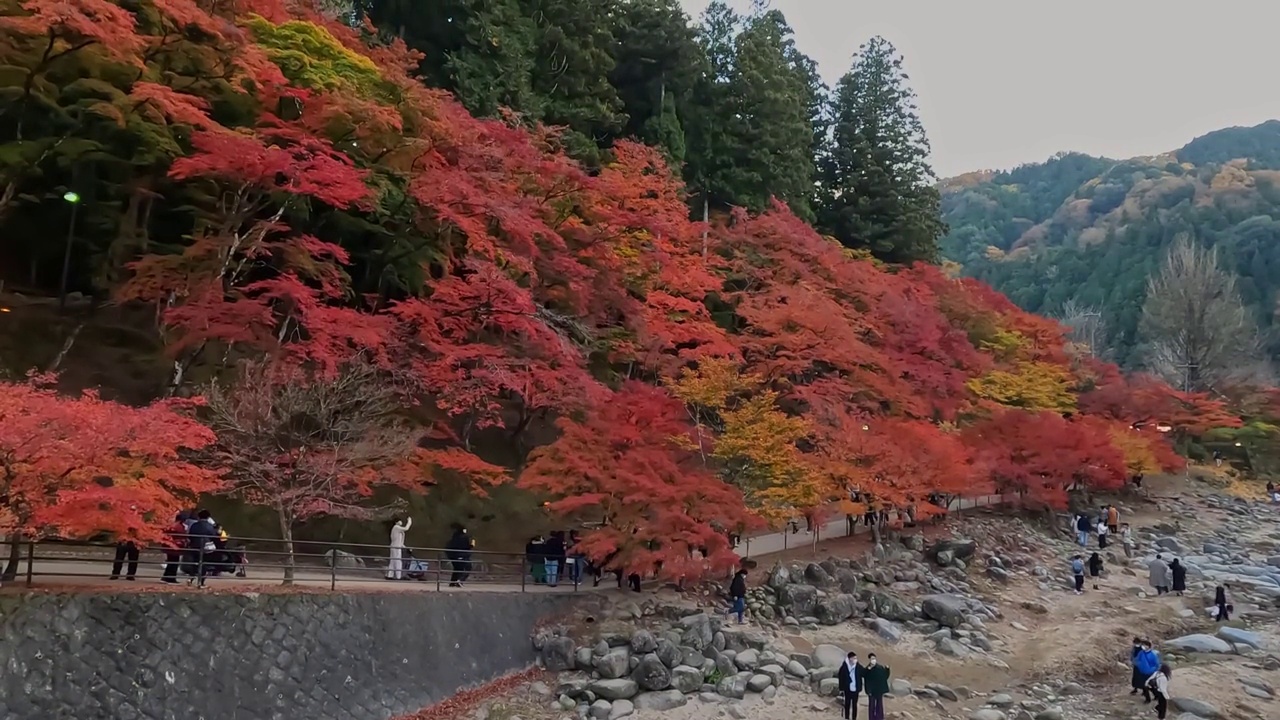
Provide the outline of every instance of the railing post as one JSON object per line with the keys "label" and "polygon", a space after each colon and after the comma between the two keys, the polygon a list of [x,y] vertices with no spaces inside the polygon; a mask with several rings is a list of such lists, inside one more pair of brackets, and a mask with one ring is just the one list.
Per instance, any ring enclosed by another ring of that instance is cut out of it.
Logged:
{"label": "railing post", "polygon": [[520,559],[520,579],[521,592],[523,593],[527,591],[526,578],[528,574],[528,570],[526,566],[527,558],[522,555]]}
{"label": "railing post", "polygon": [[331,592],[336,591],[336,573],[337,563],[339,556],[337,548],[331,548],[330,560],[331,580]]}
{"label": "railing post", "polygon": [[[203,545],[198,550],[198,561],[196,581],[198,587],[203,587],[204,583],[204,574],[203,574],[205,558],[206,554]],[[203,538],[201,538],[201,542],[203,542]]]}
{"label": "railing post", "polygon": [[26,588],[33,588],[34,566],[34,558],[35,540],[29,540],[27,546]]}
{"label": "railing post", "polygon": [[436,565],[436,590],[441,591],[441,575],[443,571],[443,553],[437,550],[436,555],[437,562]]}

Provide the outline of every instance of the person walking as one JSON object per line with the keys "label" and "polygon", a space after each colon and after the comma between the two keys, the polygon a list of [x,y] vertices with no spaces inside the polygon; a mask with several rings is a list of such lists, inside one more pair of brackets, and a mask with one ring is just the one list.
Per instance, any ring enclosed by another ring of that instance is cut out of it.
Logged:
{"label": "person walking", "polygon": [[470,559],[474,548],[474,541],[469,535],[466,528],[461,523],[454,523],[454,532],[446,546],[446,555],[453,568],[449,587],[462,587],[471,572],[472,563]]}
{"label": "person walking", "polygon": [[1107,512],[1106,521],[1111,534],[1114,535],[1118,533],[1120,529],[1119,514],[1118,508],[1110,504],[1107,508]]}
{"label": "person walking", "polygon": [[1149,703],[1153,700],[1150,680],[1153,674],[1159,670],[1160,660],[1158,653],[1153,650],[1149,640],[1142,640],[1140,648],[1133,662],[1136,672],[1141,679],[1142,691],[1144,698],[1144,703]]}
{"label": "person walking", "polygon": [[1230,612],[1234,608],[1227,602],[1226,590],[1226,586],[1222,585],[1216,587],[1215,592],[1216,622],[1227,622],[1230,618]]}
{"label": "person walking", "polygon": [[839,670],[838,679],[839,687],[842,694],[842,717],[846,720],[857,720],[858,699],[863,689],[865,668],[858,663],[856,652],[849,652],[844,663]]}
{"label": "person walking", "polygon": [[206,578],[212,569],[211,564],[212,556],[216,551],[216,540],[218,536],[217,525],[213,520],[209,511],[203,509],[198,512],[196,521],[187,529],[189,546],[192,552],[193,576],[191,582],[195,583],[200,587],[204,587]]}
{"label": "person walking", "polygon": [[1083,560],[1081,555],[1078,554],[1072,557],[1071,566],[1074,582],[1074,592],[1078,595],[1082,594],[1084,588],[1085,576],[1085,569]]}
{"label": "person walking", "polygon": [[1101,517],[1098,521],[1095,529],[1098,537],[1098,543],[1099,549],[1104,549],[1108,546],[1109,532],[1109,528]]}
{"label": "person walking", "polygon": [[1157,671],[1153,673],[1148,682],[1156,703],[1156,712],[1158,720],[1165,720],[1167,714],[1170,695],[1171,668],[1166,662],[1159,666]]}
{"label": "person walking", "polygon": [[177,574],[182,562],[183,549],[186,545],[186,536],[188,525],[188,513],[184,511],[177,514],[173,523],[165,531],[164,552],[166,561],[161,578],[162,582],[173,584],[178,583]]}
{"label": "person walking", "polygon": [[1128,524],[1122,525],[1121,534],[1121,539],[1126,558],[1132,558],[1132,554],[1134,549],[1134,542],[1132,530]]}
{"label": "person walking", "polygon": [[404,580],[403,570],[405,565],[404,561],[405,537],[412,524],[412,518],[408,517],[404,519],[397,519],[393,524],[390,530],[389,563],[386,578],[392,580]]}
{"label": "person walking", "polygon": [[543,548],[545,556],[544,562],[546,570],[546,578],[548,586],[557,588],[560,570],[566,556],[564,535],[561,531],[552,532],[544,544]]}
{"label": "person walking", "polygon": [[868,697],[868,720],[884,720],[885,714],[883,701],[885,695],[890,692],[890,670],[888,666],[879,664],[875,654],[868,654],[868,662],[863,673],[863,685]]}
{"label": "person walking", "polygon": [[1093,526],[1088,516],[1084,514],[1080,514],[1077,519],[1076,524],[1077,543],[1082,547],[1087,547],[1088,537]]}
{"label": "person walking", "polygon": [[124,579],[135,582],[140,554],[139,549],[135,542],[129,540],[116,543],[112,572],[110,578],[112,580],[118,580],[127,557],[127,573]]}
{"label": "person walking", "polygon": [[1170,584],[1169,571],[1169,567],[1158,553],[1148,566],[1149,572],[1149,584],[1156,589],[1157,595],[1162,595],[1168,592]]}
{"label": "person walking", "polygon": [[747,578],[748,572],[745,567],[740,567],[735,574],[731,582],[730,589],[730,596],[732,603],[730,612],[736,615],[738,624],[745,624],[746,597],[747,591]]}
{"label": "person walking", "polygon": [[1093,579],[1093,589],[1098,589],[1098,580],[1103,572],[1104,564],[1098,552],[1093,552],[1090,557],[1088,563],[1089,574]]}
{"label": "person walking", "polygon": [[1130,695],[1135,695],[1140,692],[1146,683],[1148,676],[1144,676],[1139,666],[1138,658],[1143,649],[1143,642],[1141,638],[1134,636],[1132,643],[1130,659],[1131,665],[1131,688]]}
{"label": "person walking", "polygon": [[1182,564],[1178,558],[1175,558],[1170,565],[1171,583],[1172,591],[1181,597],[1186,590],[1186,582],[1187,568]]}

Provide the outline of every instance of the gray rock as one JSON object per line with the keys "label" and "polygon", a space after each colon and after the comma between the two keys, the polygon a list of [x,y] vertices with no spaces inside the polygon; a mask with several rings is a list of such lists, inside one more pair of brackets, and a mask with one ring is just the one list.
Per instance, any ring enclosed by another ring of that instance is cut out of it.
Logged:
{"label": "gray rock", "polygon": [[969,720],[1006,720],[1006,714],[999,710],[991,708],[981,708],[971,712],[968,716]]}
{"label": "gray rock", "polygon": [[1168,704],[1175,710],[1182,713],[1189,713],[1205,720],[1224,720],[1224,715],[1214,706],[1205,702],[1193,699],[1177,697],[1171,697]]}
{"label": "gray rock", "polygon": [[634,680],[627,678],[619,678],[617,679],[603,679],[595,681],[589,684],[588,691],[594,693],[597,697],[612,701],[631,699],[640,691],[638,685]]}
{"label": "gray rock", "polygon": [[602,678],[609,679],[620,678],[627,674],[630,669],[630,654],[628,649],[624,647],[610,649],[604,654],[594,659],[593,664],[595,670]]}
{"label": "gray rock", "polygon": [[792,582],[791,574],[789,568],[785,565],[780,563],[773,568],[770,572],[767,580],[766,585],[776,591],[780,591],[785,587]]}
{"label": "gray rock", "polygon": [[1226,626],[1221,626],[1217,632],[1217,636],[1222,639],[1238,645],[1244,645],[1256,649],[1261,649],[1262,643],[1262,637],[1257,633],[1237,628]]}
{"label": "gray rock", "polygon": [[576,650],[575,657],[575,664],[578,670],[583,671],[589,671],[593,669],[593,653],[591,648],[583,647]]}
{"label": "gray rock", "polygon": [[546,640],[540,654],[543,666],[550,672],[561,672],[575,669],[576,663],[576,647],[573,639],[566,636],[556,636]]}
{"label": "gray rock", "polygon": [[710,616],[705,613],[698,613],[693,615],[686,616],[680,619],[678,624],[681,629],[681,644],[698,650],[703,650],[711,646],[714,638],[714,634]]}
{"label": "gray rock", "polygon": [[937,555],[941,552],[948,552],[954,560],[967,560],[972,557],[976,550],[976,541],[969,539],[944,539],[935,543],[925,551],[925,556],[938,562]]}
{"label": "gray rock", "polygon": [[759,653],[752,649],[748,649],[736,654],[734,658],[734,662],[737,667],[743,670],[754,670],[759,664]]}
{"label": "gray rock", "polygon": [[818,601],[816,608],[816,614],[821,624],[828,625],[836,625],[854,616],[857,611],[857,604],[854,596],[846,594],[839,594],[826,597]]}
{"label": "gray rock", "polygon": [[684,706],[687,702],[687,698],[682,692],[673,689],[664,691],[641,693],[634,698],[633,702],[636,709],[643,711],[669,711]]}
{"label": "gray rock", "polygon": [[813,614],[816,608],[818,599],[818,591],[814,586],[793,583],[785,586],[779,592],[779,605],[789,610],[792,615],[799,617]]}
{"label": "gray rock", "polygon": [[679,665],[684,655],[680,648],[668,638],[663,637],[658,639],[657,643],[656,654],[666,667],[673,668]]}
{"label": "gray rock", "polygon": [[1178,540],[1172,537],[1161,537],[1154,540],[1154,545],[1158,548],[1180,554],[1184,554],[1184,549],[1178,541]]}
{"label": "gray rock", "polygon": [[747,690],[754,693],[762,693],[764,689],[772,685],[772,679],[767,675],[762,673],[753,675],[747,680]]}
{"label": "gray rock", "polygon": [[325,564],[328,567],[335,567],[339,569],[361,569],[365,567],[363,561],[356,555],[341,550],[331,549],[324,554]]}
{"label": "gray rock", "polygon": [[704,675],[701,669],[682,665],[675,668],[671,671],[670,687],[685,694],[697,691],[701,686],[704,679]]}
{"label": "gray rock", "polygon": [[1014,702],[1013,698],[1009,695],[1005,693],[999,693],[990,697],[987,702],[988,705],[999,708],[1006,708],[1012,706]]}
{"label": "gray rock", "polygon": [[1185,652],[1210,653],[1232,653],[1234,649],[1231,644],[1221,638],[1205,634],[1192,634],[1164,641],[1163,645],[1166,649],[1177,650]]}
{"label": "gray rock", "polygon": [[651,653],[642,657],[632,673],[632,677],[641,689],[652,691],[664,690],[671,686],[671,671],[656,654]]}
{"label": "gray rock", "polygon": [[828,644],[820,644],[815,647],[811,656],[812,660],[812,666],[817,668],[832,669],[838,669],[844,662],[846,658],[847,652],[843,649],[837,646]]}
{"label": "gray rock", "polygon": [[833,575],[835,581],[843,593],[852,594],[857,594],[860,583],[860,578],[857,572],[848,568],[839,568]]}
{"label": "gray rock", "polygon": [[587,679],[576,678],[562,681],[556,688],[555,695],[565,695],[572,698],[581,698],[585,693],[589,683]]}
{"label": "gray rock", "polygon": [[759,673],[769,676],[772,686],[781,686],[786,677],[786,673],[780,665],[774,664],[769,664],[759,668]]}
{"label": "gray rock", "polygon": [[989,577],[1000,582],[1008,582],[1010,578],[1010,573],[1001,567],[991,566],[987,568],[986,572]]}
{"label": "gray rock", "polygon": [[829,573],[820,565],[816,563],[809,563],[804,570],[804,579],[806,583],[816,586],[826,586],[832,584],[832,579]]}
{"label": "gray rock", "polygon": [[881,638],[892,644],[900,642],[902,635],[902,630],[892,622],[883,618],[875,618],[871,623],[871,627],[877,634]]}
{"label": "gray rock", "polygon": [[634,712],[634,705],[629,699],[621,699],[614,702],[609,715],[608,720],[619,720],[623,718],[631,716]]}
{"label": "gray rock", "polygon": [[1061,708],[1053,707],[1037,712],[1034,716],[1034,720],[1064,720],[1064,714]]}
{"label": "gray rock", "polygon": [[716,686],[716,693],[724,697],[735,699],[744,699],[747,689],[747,679],[738,675],[732,675],[721,679]]}
{"label": "gray rock", "polygon": [[819,683],[818,690],[818,695],[825,697],[833,697],[838,693],[839,685],[837,678],[823,678]]}
{"label": "gray rock", "polygon": [[925,688],[932,691],[938,696],[946,700],[954,702],[958,701],[959,697],[955,691],[951,687],[936,683],[925,684]]}
{"label": "gray rock", "polygon": [[874,614],[882,618],[893,621],[907,621],[914,620],[917,616],[915,608],[903,600],[893,595],[878,590],[867,597],[868,607]]}
{"label": "gray rock", "polygon": [[609,701],[602,699],[598,699],[591,704],[588,710],[588,716],[594,720],[608,720],[613,705]]}
{"label": "gray rock", "polygon": [[955,628],[964,624],[967,605],[965,599],[955,595],[945,594],[935,594],[922,597],[921,606],[923,615],[947,627]]}
{"label": "gray rock", "polygon": [[632,635],[629,642],[632,652],[641,655],[655,651],[657,647],[657,641],[653,634],[647,630],[641,629],[637,629]]}
{"label": "gray rock", "polygon": [[808,677],[809,673],[808,669],[800,662],[796,660],[790,660],[786,665],[785,670],[788,675],[798,678],[804,678]]}
{"label": "gray rock", "polygon": [[949,638],[941,638],[936,642],[936,647],[939,653],[948,656],[961,658],[969,656],[971,652],[967,647]]}

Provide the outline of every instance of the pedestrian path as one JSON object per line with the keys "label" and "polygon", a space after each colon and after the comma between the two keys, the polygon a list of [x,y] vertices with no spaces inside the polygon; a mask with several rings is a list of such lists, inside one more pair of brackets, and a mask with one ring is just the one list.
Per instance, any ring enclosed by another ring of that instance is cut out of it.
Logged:
{"label": "pedestrian path", "polygon": [[[847,521],[843,514],[838,517],[821,524],[811,532],[807,531],[802,527],[796,531],[788,530],[759,535],[742,541],[736,549],[738,555],[745,558],[753,558],[806,547],[816,546],[818,542],[849,536]],[[1002,495],[989,495],[968,499],[957,499],[950,512],[961,512],[976,508],[997,505],[1002,501]],[[854,528],[854,535],[870,533],[870,528],[860,521]]]}

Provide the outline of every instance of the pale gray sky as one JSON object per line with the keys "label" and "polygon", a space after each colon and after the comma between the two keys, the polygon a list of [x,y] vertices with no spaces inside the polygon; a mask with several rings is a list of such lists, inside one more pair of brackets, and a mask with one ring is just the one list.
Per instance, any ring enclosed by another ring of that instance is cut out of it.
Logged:
{"label": "pale gray sky", "polygon": [[[831,86],[846,70],[857,47],[872,35],[883,35],[902,52],[932,146],[934,169],[942,178],[977,169],[1004,169],[1067,149],[1118,158],[1170,151],[1209,131],[1233,125],[1252,125],[1280,116],[1280,89],[1277,82],[1276,28],[1280,26],[1280,3],[1275,0],[1220,0],[1212,3],[1176,0],[772,0],[795,29],[798,47],[819,63],[823,76]],[[680,0],[695,20],[710,0]],[[729,0],[732,6],[745,12],[751,0]]]}

